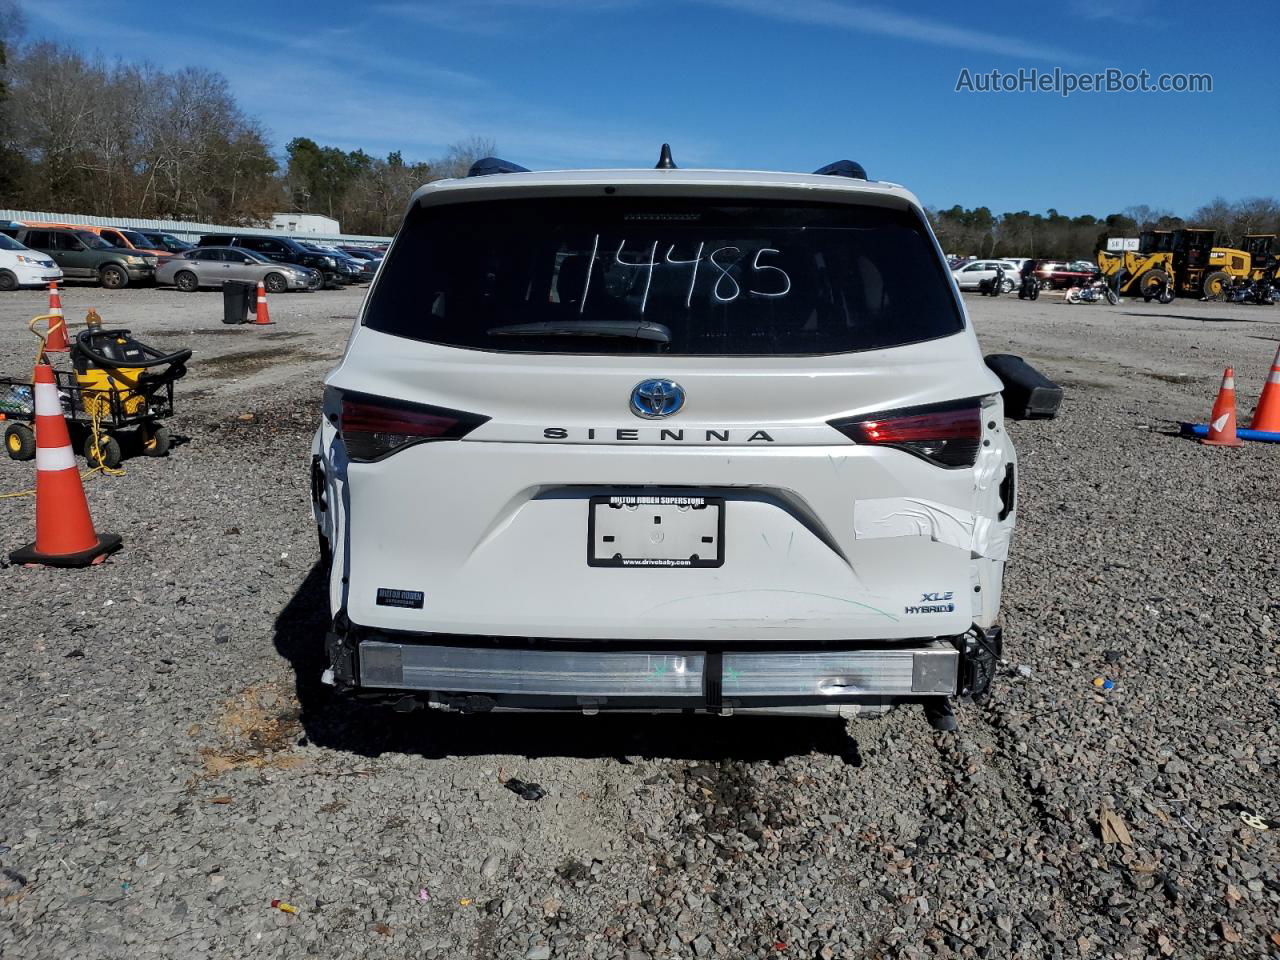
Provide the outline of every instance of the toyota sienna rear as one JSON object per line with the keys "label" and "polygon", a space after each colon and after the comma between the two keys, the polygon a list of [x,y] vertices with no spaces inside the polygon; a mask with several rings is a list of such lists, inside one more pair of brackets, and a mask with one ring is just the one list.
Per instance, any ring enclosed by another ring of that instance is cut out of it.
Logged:
{"label": "toyota sienna rear", "polygon": [[337,367],[328,376],[312,461],[312,488],[332,611],[327,680],[343,692],[408,708],[772,712],[852,716],[903,702],[923,703],[934,725],[951,728],[950,697],[985,692],[1000,648],[998,620],[1003,568],[1015,519],[1014,451],[1004,430],[999,381],[985,366],[961,299],[917,199],[898,185],[867,181],[859,166],[844,161],[811,175],[674,169],[534,173],[490,159],[465,179],[435,182],[417,190]]}

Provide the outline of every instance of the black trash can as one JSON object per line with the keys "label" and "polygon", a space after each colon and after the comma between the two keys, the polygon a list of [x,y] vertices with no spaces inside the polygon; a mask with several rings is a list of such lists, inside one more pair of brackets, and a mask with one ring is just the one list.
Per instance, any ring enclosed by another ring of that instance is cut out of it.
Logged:
{"label": "black trash can", "polygon": [[223,285],[224,324],[241,324],[248,323],[251,307],[256,306],[256,284],[244,281],[225,281]]}

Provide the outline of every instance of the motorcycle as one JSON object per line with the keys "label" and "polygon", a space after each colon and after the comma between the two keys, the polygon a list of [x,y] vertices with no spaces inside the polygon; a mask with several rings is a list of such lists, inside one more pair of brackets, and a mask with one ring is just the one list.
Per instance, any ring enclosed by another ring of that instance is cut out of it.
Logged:
{"label": "motorcycle", "polygon": [[1119,301],[1119,296],[1107,283],[1105,276],[1099,274],[1082,286],[1076,286],[1068,289],[1065,299],[1068,304],[1085,303],[1094,303],[1104,299],[1111,305],[1116,305]]}
{"label": "motorcycle", "polygon": [[1251,280],[1241,277],[1236,277],[1229,284],[1224,284],[1218,299],[1223,302],[1232,303],[1245,303],[1255,298],[1255,285]]}
{"label": "motorcycle", "polygon": [[1041,288],[1040,282],[1029,264],[1022,278],[1018,293],[1019,299],[1035,301],[1039,297]]}
{"label": "motorcycle", "polygon": [[1155,299],[1161,304],[1166,305],[1172,302],[1175,296],[1171,280],[1167,275],[1163,275],[1161,279],[1143,289],[1142,293],[1144,301],[1148,303]]}
{"label": "motorcycle", "polygon": [[1253,280],[1237,276],[1229,285],[1224,286],[1218,300],[1229,303],[1253,303],[1261,305],[1272,305],[1275,301],[1275,293],[1272,281],[1265,279]]}
{"label": "motorcycle", "polygon": [[995,277],[979,281],[978,291],[981,295],[995,297],[1004,292],[1008,292],[1006,285],[1011,289],[1012,281],[1007,279],[1003,268],[997,267]]}

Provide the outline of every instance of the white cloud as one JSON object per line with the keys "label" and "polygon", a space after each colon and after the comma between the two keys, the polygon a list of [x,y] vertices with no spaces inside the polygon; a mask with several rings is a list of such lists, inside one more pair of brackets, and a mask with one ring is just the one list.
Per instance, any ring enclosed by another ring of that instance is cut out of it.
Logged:
{"label": "white cloud", "polygon": [[[823,0],[701,0],[706,3],[776,20],[897,38],[942,47],[1061,63],[1079,62],[1081,58],[1073,52],[1043,45],[989,29],[984,22],[975,28],[955,26],[936,19],[900,13],[880,8]],[[1004,28],[1005,23],[1017,23],[1016,6],[1008,17],[993,7],[978,15]]]}

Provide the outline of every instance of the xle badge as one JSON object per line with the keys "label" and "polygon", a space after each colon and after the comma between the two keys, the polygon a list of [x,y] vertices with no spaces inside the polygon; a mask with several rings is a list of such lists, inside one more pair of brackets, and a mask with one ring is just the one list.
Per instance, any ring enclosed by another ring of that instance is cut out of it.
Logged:
{"label": "xle badge", "polygon": [[920,604],[907,606],[903,609],[905,614],[949,613],[955,611],[955,606],[953,602],[954,591],[922,593]]}
{"label": "xle badge", "polygon": [[377,588],[376,605],[404,608],[422,609],[424,605],[424,592],[386,588]]}

